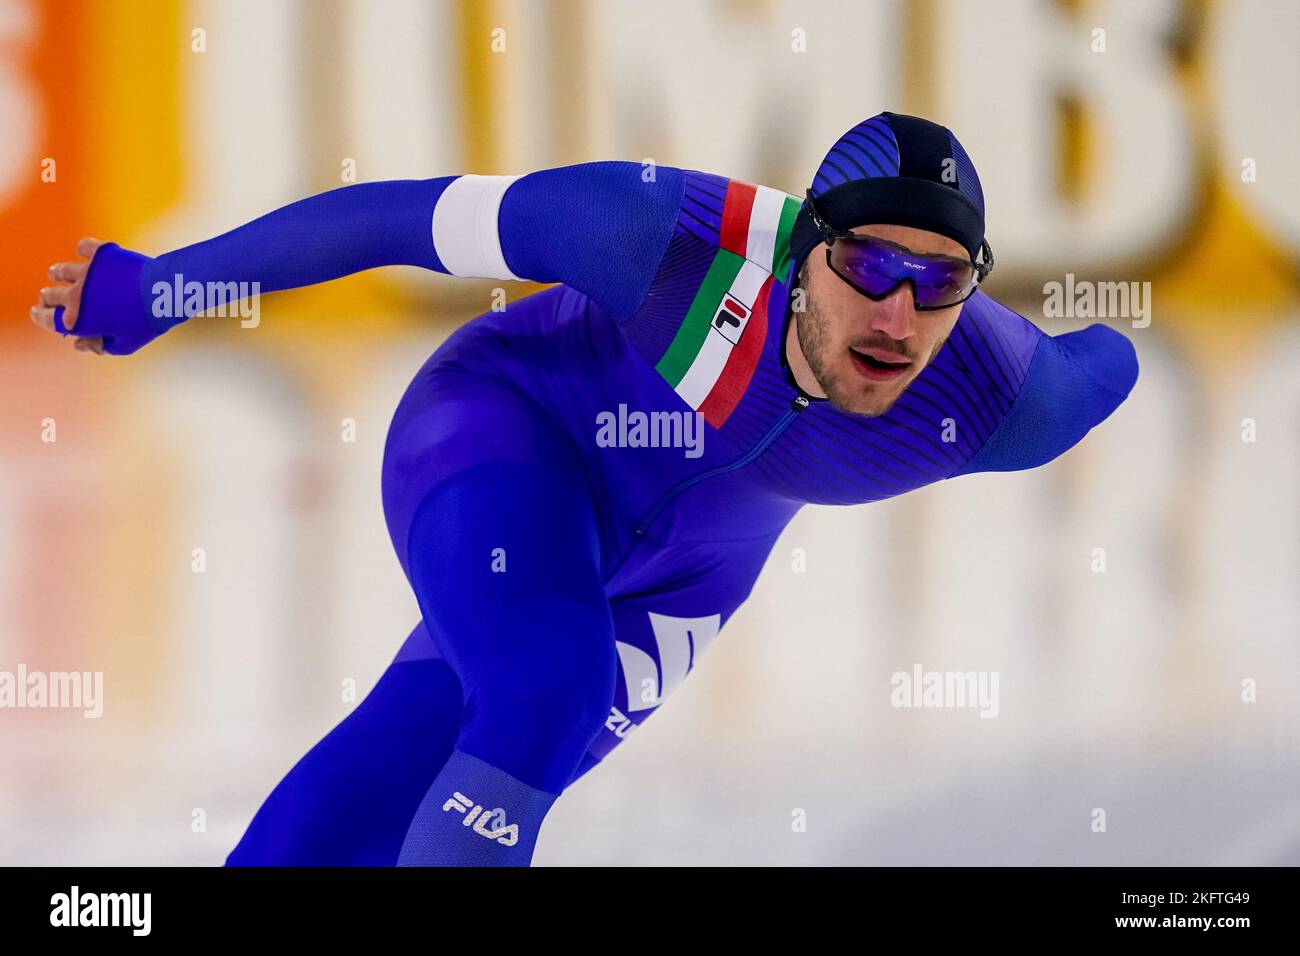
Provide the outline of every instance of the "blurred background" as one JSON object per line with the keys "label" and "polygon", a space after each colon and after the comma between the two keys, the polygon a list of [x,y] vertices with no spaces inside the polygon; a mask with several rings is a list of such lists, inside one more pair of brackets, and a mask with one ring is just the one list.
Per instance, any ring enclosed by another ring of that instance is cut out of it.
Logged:
{"label": "blurred background", "polygon": [[[263,300],[260,326],[195,321],[128,359],[84,355],[27,322],[47,267],[89,234],[155,255],[227,230],[294,199],[356,181],[524,171],[591,160],[627,158],[717,172],[801,194],[829,143],[859,120],[884,109],[921,114],[954,128],[982,174],[998,268],[988,290],[1052,333],[1089,324],[1044,316],[1044,284],[1076,280],[1151,283],[1150,325],[1106,318],[1135,342],[1143,370],[1132,396],[1107,423],[1050,466],[1026,473],[972,476],[864,508],[805,508],[778,544],[753,595],[667,706],[557,804],[540,839],[537,864],[1300,864],[1300,168],[1300,5],[1288,0],[793,2],[731,0],[0,0],[0,598],[0,670],[103,672],[103,716],[67,709],[0,709],[0,864],[219,864],[275,782],[370,689],[418,617],[381,518],[379,468],[388,419],[413,373],[450,330],[489,307],[493,284],[394,268]],[[925,669],[999,674],[999,713],[891,707],[891,674]]]}

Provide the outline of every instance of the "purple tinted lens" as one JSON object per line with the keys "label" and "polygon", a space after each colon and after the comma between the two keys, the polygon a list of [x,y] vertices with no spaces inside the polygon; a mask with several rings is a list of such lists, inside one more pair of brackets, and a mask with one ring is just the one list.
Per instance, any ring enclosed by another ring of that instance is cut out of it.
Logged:
{"label": "purple tinted lens", "polygon": [[912,280],[917,308],[939,308],[963,301],[976,286],[976,270],[972,263],[947,257],[931,257],[914,254],[894,245],[869,237],[854,237],[837,241],[830,246],[829,257],[832,269],[856,288],[873,298],[882,298],[904,281]]}

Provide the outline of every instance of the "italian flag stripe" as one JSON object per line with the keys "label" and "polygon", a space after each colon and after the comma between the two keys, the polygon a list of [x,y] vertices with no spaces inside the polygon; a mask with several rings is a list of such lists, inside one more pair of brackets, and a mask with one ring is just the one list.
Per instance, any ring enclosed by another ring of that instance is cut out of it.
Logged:
{"label": "italian flag stripe", "polygon": [[[686,373],[674,387],[690,407],[698,410],[716,384],[734,348],[734,342],[709,323],[706,327],[706,335],[695,358]],[[748,260],[743,260],[741,267],[727,292],[731,297],[744,305],[747,311],[743,326],[732,332],[732,338],[741,339],[753,312],[754,305],[765,282],[770,279],[770,272]],[[712,320],[717,311],[716,305],[708,317]]]}
{"label": "italian flag stripe", "polygon": [[795,197],[786,195],[784,199],[779,218],[775,246],[773,266],[773,274],[781,281],[785,281],[785,275],[790,263],[790,240],[795,221],[801,205],[800,201]]}
{"label": "italian flag stripe", "polygon": [[729,181],[724,203],[719,243],[722,248],[739,256],[745,257],[750,228],[751,214],[758,189],[754,185],[733,179]]}
{"label": "italian flag stripe", "polygon": [[767,307],[774,274],[782,280],[790,262],[789,241],[800,203],[797,198],[767,187],[730,180],[725,197],[717,252],[680,328],[656,369],[690,407],[701,411],[713,427],[721,427],[737,405],[753,375],[767,335]]}
{"label": "italian flag stripe", "polygon": [[745,260],[724,250],[718,250],[703,282],[697,292],[685,318],[666,352],[656,365],[656,370],[675,389],[695,360],[709,332],[711,322],[724,295],[740,271]]}
{"label": "italian flag stripe", "polygon": [[769,275],[763,285],[754,306],[752,317],[739,343],[732,349],[721,374],[707,397],[698,409],[709,424],[719,429],[735,408],[749,383],[758,362],[767,333],[767,309],[773,278]]}
{"label": "italian flag stripe", "polygon": [[778,237],[778,225],[785,196],[782,192],[763,186],[757,187],[748,229],[747,257],[771,271],[775,263],[774,253]]}

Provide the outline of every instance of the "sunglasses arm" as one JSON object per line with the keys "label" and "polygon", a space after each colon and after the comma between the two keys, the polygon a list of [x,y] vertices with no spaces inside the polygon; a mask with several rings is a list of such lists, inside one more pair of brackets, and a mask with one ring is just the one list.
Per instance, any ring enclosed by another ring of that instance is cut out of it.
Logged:
{"label": "sunglasses arm", "polygon": [[982,283],[993,270],[995,262],[992,250],[987,240],[982,240],[977,261],[973,262],[977,272],[977,279],[978,283]]}

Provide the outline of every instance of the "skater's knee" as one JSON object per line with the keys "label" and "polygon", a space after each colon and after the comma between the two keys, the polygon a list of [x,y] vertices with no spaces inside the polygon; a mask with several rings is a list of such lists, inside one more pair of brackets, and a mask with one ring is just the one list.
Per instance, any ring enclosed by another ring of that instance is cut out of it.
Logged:
{"label": "skater's knee", "polygon": [[476,716],[492,713],[508,713],[520,724],[520,733],[537,737],[543,745],[547,737],[562,737],[597,729],[608,716],[615,692],[615,664],[613,652],[605,653],[603,648],[587,645],[581,654],[565,653],[558,648],[551,656],[529,668],[506,667],[495,680],[482,682],[476,691],[473,710]]}
{"label": "skater's knee", "polygon": [[508,772],[529,785],[556,793],[562,791],[608,718],[615,693],[615,666],[612,657],[593,652],[584,659],[564,659],[561,666],[544,668],[527,675],[514,675],[515,679],[492,681],[472,694],[467,707],[466,720],[458,746]]}
{"label": "skater's knee", "polygon": [[552,671],[539,675],[525,685],[510,707],[528,727],[522,732],[536,738],[539,745],[546,746],[549,740],[582,738],[585,746],[608,718],[614,697],[614,668],[603,668],[604,661],[586,661],[563,673]]}

